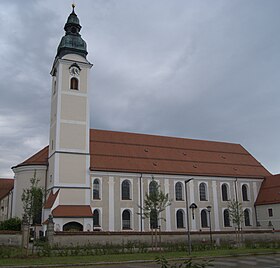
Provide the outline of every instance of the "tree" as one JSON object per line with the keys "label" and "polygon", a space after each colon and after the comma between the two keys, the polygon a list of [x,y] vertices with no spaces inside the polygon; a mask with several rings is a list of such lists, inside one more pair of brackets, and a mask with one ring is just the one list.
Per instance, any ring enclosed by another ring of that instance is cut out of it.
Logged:
{"label": "tree", "polygon": [[242,204],[240,202],[233,200],[228,203],[229,216],[233,223],[237,225],[237,242],[239,245],[240,241],[241,225],[244,220],[244,213],[242,208]]}
{"label": "tree", "polygon": [[[24,217],[24,222],[26,221],[28,228],[28,232],[26,241],[27,244],[22,246],[27,248],[26,249],[26,255],[28,254],[29,234],[30,225],[35,225],[34,230],[35,228],[34,235],[34,240],[36,237],[36,224],[41,224],[42,209],[43,203],[43,192],[44,194],[43,188],[38,186],[39,180],[36,175],[36,171],[35,170],[33,178],[30,179],[30,187],[23,190],[22,197],[21,197],[23,205]],[[34,242],[33,245],[32,250],[33,252],[34,246]]]}
{"label": "tree", "polygon": [[154,179],[152,176],[152,180],[149,187],[149,193],[145,193],[144,205],[143,207],[139,206],[142,212],[137,214],[140,214],[142,218],[150,219],[150,228],[155,230],[155,245],[157,249],[157,229],[159,228],[158,223],[159,219],[166,220],[162,215],[162,213],[166,208],[167,207],[171,205],[171,200],[169,200],[169,198],[168,194],[164,194],[161,190],[159,185],[158,184]]}
{"label": "tree", "polygon": [[22,197],[21,197],[23,204],[23,210],[25,215],[27,216],[27,220],[29,224],[39,224],[41,223],[41,219],[43,200],[43,188],[38,186],[39,180],[36,176],[36,172],[35,170],[33,178],[30,179],[30,188],[27,188],[23,190]]}

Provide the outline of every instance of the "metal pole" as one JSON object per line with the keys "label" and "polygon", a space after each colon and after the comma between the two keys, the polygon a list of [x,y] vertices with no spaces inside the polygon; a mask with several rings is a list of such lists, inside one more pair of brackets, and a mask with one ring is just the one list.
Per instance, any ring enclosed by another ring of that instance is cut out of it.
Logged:
{"label": "metal pole", "polygon": [[187,233],[188,249],[188,253],[190,256],[191,252],[191,243],[190,234],[189,217],[189,207],[188,202],[187,187],[187,183],[193,179],[190,179],[185,181],[185,192],[186,208],[186,215],[187,229]]}
{"label": "metal pole", "polygon": [[207,209],[209,213],[209,222],[210,234],[210,238],[211,248],[213,244],[212,234],[211,219],[211,206],[208,206]]}
{"label": "metal pole", "polygon": [[140,197],[140,229],[142,233],[143,231],[143,209],[142,194],[142,172],[140,177],[139,178]]}
{"label": "metal pole", "polygon": [[92,231],[94,231],[94,211],[93,209],[92,216]]}

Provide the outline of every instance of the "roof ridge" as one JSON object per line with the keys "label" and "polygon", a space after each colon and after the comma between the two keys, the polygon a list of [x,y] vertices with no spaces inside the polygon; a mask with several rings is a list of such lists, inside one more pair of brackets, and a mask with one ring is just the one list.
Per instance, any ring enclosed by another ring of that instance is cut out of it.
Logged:
{"label": "roof ridge", "polygon": [[160,158],[142,157],[128,156],[118,155],[100,154],[96,154],[96,153],[93,155],[98,156],[108,156],[122,158],[145,159],[153,160],[157,160],[162,161],[162,160],[178,162],[182,162],[195,163],[193,164],[200,163],[212,164],[227,165],[233,165],[244,166],[259,167],[258,165],[246,164],[241,164],[227,163],[213,162],[201,161],[183,160],[176,159]]}
{"label": "roof ridge", "polygon": [[211,150],[195,149],[191,149],[179,147],[157,145],[147,144],[128,143],[126,142],[111,142],[100,140],[89,140],[93,142],[94,142],[110,144],[115,144],[132,145],[142,147],[148,146],[158,148],[175,149],[193,151],[210,152],[223,153],[227,153],[241,155],[251,155],[250,153],[246,151],[246,153],[241,153],[229,151],[219,151]]}
{"label": "roof ridge", "polygon": [[146,136],[153,137],[170,138],[172,139],[187,140],[200,142],[215,143],[224,144],[237,145],[241,146],[244,150],[244,148],[241,144],[237,143],[222,141],[209,140],[199,139],[189,138],[183,137],[171,136],[156,134],[151,134],[135,132],[117,131],[111,130],[95,129],[91,128],[90,131],[105,132],[117,133],[121,134],[136,135]]}

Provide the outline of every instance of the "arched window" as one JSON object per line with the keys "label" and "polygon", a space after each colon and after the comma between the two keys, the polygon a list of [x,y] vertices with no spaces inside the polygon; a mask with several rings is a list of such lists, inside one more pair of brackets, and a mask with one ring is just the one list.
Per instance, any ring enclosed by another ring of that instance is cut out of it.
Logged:
{"label": "arched window", "polygon": [[95,209],[93,212],[93,226],[95,227],[99,227],[100,225],[100,214],[98,209]]}
{"label": "arched window", "polygon": [[207,185],[204,183],[200,183],[199,187],[200,201],[207,201]]}
{"label": "arched window", "polygon": [[175,194],[176,200],[183,200],[183,187],[181,182],[177,182],[175,185]]}
{"label": "arched window", "polygon": [[184,214],[183,210],[179,209],[181,210],[177,210],[176,215],[177,228],[184,228]]}
{"label": "arched window", "polygon": [[250,213],[249,209],[245,209],[244,212],[244,218],[245,226],[251,226],[250,219]]}
{"label": "arched window", "polygon": [[248,189],[247,185],[243,184],[242,187],[242,195],[243,201],[249,201],[248,196]]}
{"label": "arched window", "polygon": [[222,188],[221,186],[222,190],[222,200],[224,201],[228,201],[229,200],[228,195],[228,185],[226,184],[222,184]]}
{"label": "arched window", "polygon": [[229,210],[227,209],[225,209],[223,214],[224,220],[224,227],[230,227],[231,226],[230,223],[230,219]]}
{"label": "arched window", "polygon": [[93,184],[93,199],[100,199],[100,183],[98,179],[94,179]]}
{"label": "arched window", "polygon": [[132,199],[130,197],[130,182],[128,180],[124,180],[122,183],[121,187],[122,189],[122,200],[128,200]]}
{"label": "arched window", "polygon": [[156,193],[158,185],[158,183],[154,180],[152,180],[149,185],[149,195]]}
{"label": "arched window", "polygon": [[131,219],[130,212],[130,211],[126,209],[126,210],[123,211],[122,216],[122,229],[125,230],[131,229],[131,222],[130,217]]}
{"label": "arched window", "polygon": [[77,78],[73,77],[72,77],[70,81],[70,89],[77,90],[79,89],[79,85],[78,87],[79,82]]}
{"label": "arched window", "polygon": [[206,228],[208,227],[208,223],[207,210],[205,210],[205,209],[201,211],[201,226],[202,228]]}

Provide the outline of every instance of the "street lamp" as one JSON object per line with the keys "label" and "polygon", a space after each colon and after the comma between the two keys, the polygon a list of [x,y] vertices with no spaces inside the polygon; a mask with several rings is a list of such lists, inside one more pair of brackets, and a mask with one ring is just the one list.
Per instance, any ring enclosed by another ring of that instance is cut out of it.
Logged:
{"label": "street lamp", "polygon": [[188,203],[187,188],[187,183],[193,179],[187,179],[189,180],[185,180],[185,192],[186,208],[186,215],[187,229],[187,233],[188,249],[188,253],[190,256],[191,252],[191,243],[190,234],[189,217],[189,207]]}
{"label": "street lamp", "polygon": [[207,205],[207,210],[209,214],[209,222],[210,234],[210,238],[211,248],[212,246],[212,235],[211,220],[211,208],[213,208],[209,205],[208,207]]}

